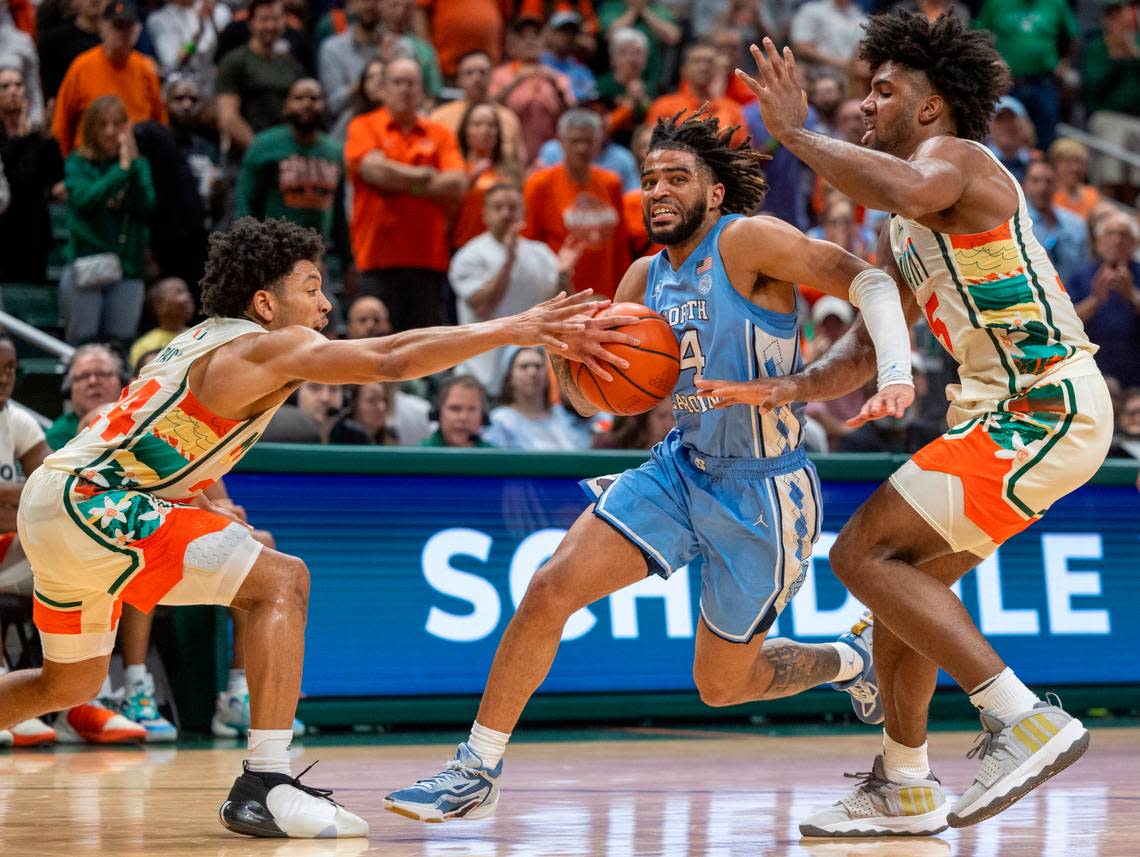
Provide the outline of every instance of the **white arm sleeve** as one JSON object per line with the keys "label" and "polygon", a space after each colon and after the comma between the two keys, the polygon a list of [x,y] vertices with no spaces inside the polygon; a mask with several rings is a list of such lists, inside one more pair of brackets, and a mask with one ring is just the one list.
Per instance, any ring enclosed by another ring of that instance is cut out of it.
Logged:
{"label": "white arm sleeve", "polygon": [[857,275],[851,283],[849,293],[850,302],[862,311],[864,322],[875,348],[878,371],[878,389],[882,389],[891,384],[905,384],[913,387],[911,372],[911,353],[909,331],[894,279],[880,269],[870,268]]}

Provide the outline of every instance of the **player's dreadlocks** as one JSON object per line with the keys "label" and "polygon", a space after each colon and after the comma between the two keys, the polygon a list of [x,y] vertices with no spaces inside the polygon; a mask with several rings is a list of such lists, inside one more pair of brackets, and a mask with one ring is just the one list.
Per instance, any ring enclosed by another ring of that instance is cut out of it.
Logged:
{"label": "player's dreadlocks", "polygon": [[720,131],[718,119],[708,114],[707,105],[682,122],[682,112],[668,119],[659,118],[650,139],[648,151],[660,149],[688,151],[695,155],[712,173],[716,181],[724,186],[725,192],[721,208],[726,213],[752,214],[758,207],[769,188],[759,164],[769,159],[768,155],[753,150],[747,137],[739,146],[732,146],[731,139],[738,130],[736,126]]}
{"label": "player's dreadlocks", "polygon": [[986,136],[996,102],[1010,87],[1009,70],[993,46],[992,36],[986,31],[968,29],[957,17],[948,14],[931,23],[923,15],[901,11],[872,17],[866,27],[866,34],[859,47],[859,57],[868,62],[873,73],[886,62],[893,62],[925,74],[934,90],[944,98],[954,120],[959,138],[980,141]]}

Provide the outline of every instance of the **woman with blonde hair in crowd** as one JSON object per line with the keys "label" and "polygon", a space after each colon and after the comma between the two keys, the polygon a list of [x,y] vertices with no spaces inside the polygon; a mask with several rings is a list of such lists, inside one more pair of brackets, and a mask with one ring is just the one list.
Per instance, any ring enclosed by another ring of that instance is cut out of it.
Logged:
{"label": "woman with blonde hair in crowd", "polygon": [[1048,158],[1056,172],[1058,187],[1053,200],[1055,206],[1072,212],[1086,220],[1102,198],[1098,190],[1087,183],[1089,164],[1089,150],[1080,142],[1067,138],[1059,138],[1048,148]]}
{"label": "woman with blonde hair in crowd", "polygon": [[155,205],[155,194],[148,162],[140,156],[125,105],[117,95],[105,95],[94,100],[81,117],[81,145],[65,161],[65,185],[67,192],[70,263],[65,269],[60,282],[62,311],[65,321],[67,342],[74,344],[93,339],[113,340],[128,346],[136,334],[144,300],[143,269],[149,238],[148,218]]}

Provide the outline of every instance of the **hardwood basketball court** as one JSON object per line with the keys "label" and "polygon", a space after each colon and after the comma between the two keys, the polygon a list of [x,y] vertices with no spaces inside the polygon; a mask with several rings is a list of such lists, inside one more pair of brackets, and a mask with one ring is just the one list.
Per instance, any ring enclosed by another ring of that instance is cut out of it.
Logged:
{"label": "hardwood basketball court", "polygon": [[[390,790],[437,771],[454,750],[451,734],[428,737],[441,743],[396,743],[407,737],[322,737],[310,740],[293,763],[295,772],[320,759],[305,781],[336,789],[335,797],[372,824],[370,839],[337,841],[255,840],[230,834],[217,821],[216,812],[240,766],[243,750],[235,743],[190,748],[60,748],[50,751],[0,752],[0,854],[4,857],[196,857],[200,855],[299,857],[657,857],[873,857],[1017,857],[1048,854],[1063,857],[1133,857],[1140,854],[1140,728],[1095,729],[1090,751],[1077,765],[1000,816],[972,828],[927,839],[802,840],[795,825],[802,815],[843,795],[852,783],[842,773],[868,770],[880,740],[871,729],[816,736],[764,735],[741,730],[647,729],[597,730],[585,740],[560,741],[557,733],[543,732],[540,741],[516,740],[508,750],[498,814],[490,820],[425,826],[381,810],[382,797]],[[963,756],[974,741],[974,732],[944,732],[931,735],[931,759],[948,792],[959,793],[971,780],[976,764]]]}

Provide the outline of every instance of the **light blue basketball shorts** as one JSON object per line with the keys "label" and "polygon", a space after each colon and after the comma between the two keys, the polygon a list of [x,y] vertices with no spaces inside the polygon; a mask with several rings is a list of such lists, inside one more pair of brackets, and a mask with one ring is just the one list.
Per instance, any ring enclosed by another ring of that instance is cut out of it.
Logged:
{"label": "light blue basketball shorts", "polygon": [[594,513],[636,545],[645,556],[651,572],[666,578],[699,555],[703,558],[700,613],[711,632],[730,642],[748,643],[757,633],[766,632],[802,584],[813,545],[819,536],[821,522],[820,489],[815,469],[802,447],[772,459],[713,458],[684,446],[676,429],[652,449],[650,460],[638,468],[613,476],[596,477],[579,483],[595,503]]}

